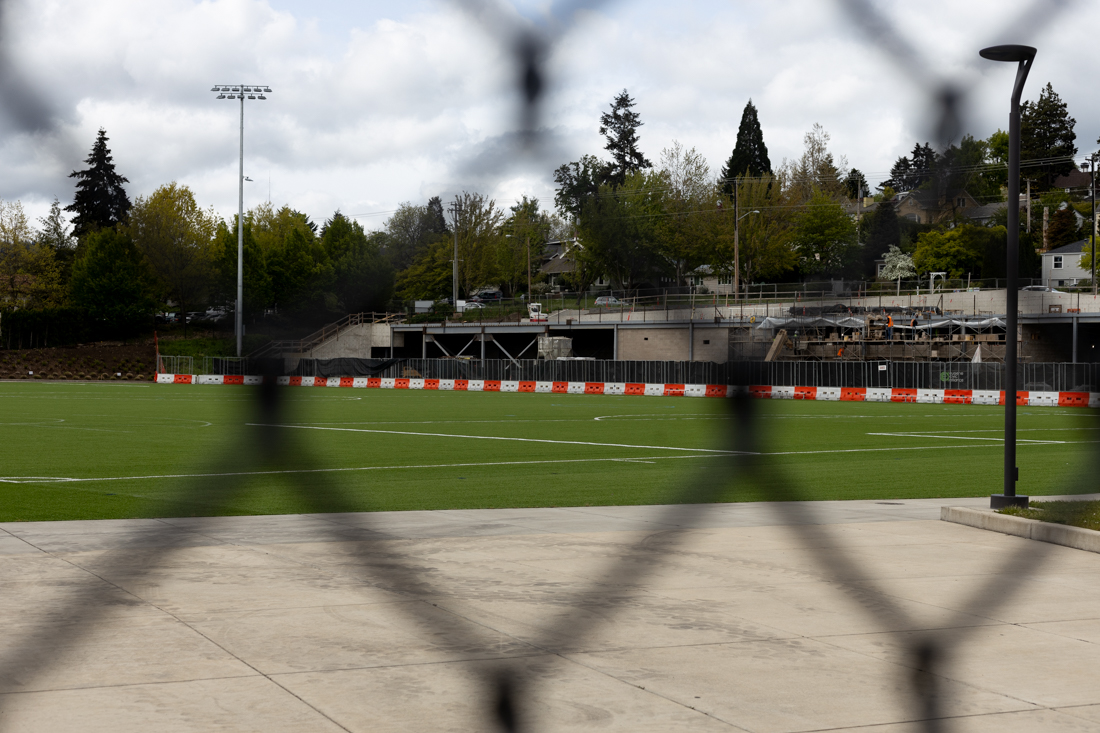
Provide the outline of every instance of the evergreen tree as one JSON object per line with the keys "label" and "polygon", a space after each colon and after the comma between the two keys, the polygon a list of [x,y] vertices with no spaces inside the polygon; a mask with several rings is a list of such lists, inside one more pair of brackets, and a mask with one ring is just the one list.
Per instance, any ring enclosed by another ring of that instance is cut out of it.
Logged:
{"label": "evergreen tree", "polygon": [[750,98],[744,109],[737,136],[735,147],[721,174],[723,181],[723,190],[727,193],[732,193],[732,179],[743,177],[759,177],[772,172],[771,165],[758,117],[757,110]]}
{"label": "evergreen tree", "polygon": [[869,189],[867,181],[863,173],[853,167],[843,182],[848,198],[853,200],[868,195]]}
{"label": "evergreen tree", "polygon": [[927,181],[933,178],[937,157],[934,151],[927,142],[923,145],[916,143],[910,157],[902,156],[895,163],[890,172],[890,178],[878,185],[881,190],[888,187],[900,192],[917,190]]}
{"label": "evergreen tree", "polygon": [[107,146],[108,137],[101,127],[90,154],[85,161],[90,167],[81,171],[73,171],[69,177],[78,179],[77,190],[73,203],[64,209],[75,214],[73,219],[74,235],[81,237],[96,229],[110,227],[125,220],[131,205],[122,184],[129,183],[128,179],[116,173],[110,150]]}
{"label": "evergreen tree", "polygon": [[889,246],[901,246],[901,227],[893,202],[881,202],[871,214],[865,218],[862,228],[866,246],[873,258],[881,257],[887,252]]}
{"label": "evergreen tree", "polygon": [[1051,218],[1047,233],[1048,249],[1053,249],[1082,240],[1086,236],[1079,230],[1076,216],[1073,208],[1068,205],[1064,208],[1057,209]]}
{"label": "evergreen tree", "polygon": [[591,155],[585,154],[580,160],[563,164],[554,171],[554,180],[558,185],[555,195],[555,206],[562,215],[575,221],[580,218],[588,202],[597,195],[602,181],[608,180],[609,174],[608,164]]}
{"label": "evergreen tree", "polygon": [[449,232],[441,200],[437,195],[429,199],[427,206],[427,232],[431,235],[441,235],[448,234]]}
{"label": "evergreen tree", "polygon": [[599,132],[608,139],[604,149],[611,153],[612,161],[606,175],[606,181],[616,187],[622,185],[628,175],[643,169],[652,168],[652,164],[638,149],[637,129],[643,125],[638,114],[632,110],[635,104],[625,88],[614,100],[611,106],[611,111],[602,114]]}
{"label": "evergreen tree", "polygon": [[[1021,159],[1024,177],[1039,182],[1041,189],[1049,188],[1056,177],[1066,174],[1075,169],[1072,158],[1077,154],[1075,127],[1075,118],[1069,117],[1066,105],[1048,83],[1036,102],[1025,101],[1021,108]],[[1028,161],[1048,161],[1037,165],[1028,165]]]}

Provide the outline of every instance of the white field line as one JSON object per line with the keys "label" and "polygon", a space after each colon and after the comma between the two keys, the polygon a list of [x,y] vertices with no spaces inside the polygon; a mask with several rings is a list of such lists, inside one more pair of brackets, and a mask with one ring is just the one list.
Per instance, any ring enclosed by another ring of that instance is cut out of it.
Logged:
{"label": "white field line", "polygon": [[[966,436],[954,434],[943,434],[899,432],[895,433],[887,432],[879,432],[877,433],[868,433],[868,435],[909,438],[918,438],[977,441],[998,442],[1004,442],[1004,436]],[[1059,444],[1075,443],[1080,441],[1046,440],[1040,440],[1017,438],[1016,443]]]}
{"label": "white field line", "polygon": [[[162,479],[210,478],[248,476],[400,470],[537,465],[606,462],[651,463],[662,460],[708,458],[717,457],[712,454],[697,453],[693,455],[649,456],[622,458],[553,459],[541,460],[378,466],[233,472],[217,473],[194,473],[104,477],[44,477],[22,476],[0,477],[0,483],[86,483]],[[761,456],[785,456],[907,451],[987,448],[1000,447],[994,443],[976,445],[970,443],[962,445],[911,446],[884,448],[831,449],[823,450],[762,452],[750,454]],[[1067,444],[1100,443],[1100,441],[1066,441]]]}
{"label": "white field line", "polygon": [[712,456],[706,455],[686,455],[684,456],[650,456],[628,459],[614,458],[560,459],[517,461],[451,463],[440,464],[398,465],[333,468],[230,472],[104,477],[72,478],[66,477],[0,477],[0,483],[78,483],[162,479],[208,478],[243,476],[252,476],[346,472],[474,467],[605,462],[652,462],[663,459],[706,458]]}
{"label": "white field line", "polygon": [[388,434],[427,437],[438,437],[483,440],[488,440],[585,446],[677,451],[695,453],[708,453],[728,455],[740,453],[736,451],[711,449],[608,443],[564,440],[524,438],[505,436],[487,436],[387,430],[356,428],[340,428],[309,425],[259,424],[248,423],[247,425],[255,427],[269,427],[378,434]]}

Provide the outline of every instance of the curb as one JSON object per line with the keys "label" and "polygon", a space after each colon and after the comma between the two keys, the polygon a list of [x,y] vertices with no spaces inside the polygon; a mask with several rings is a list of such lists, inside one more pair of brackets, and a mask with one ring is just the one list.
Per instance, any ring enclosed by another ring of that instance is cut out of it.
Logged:
{"label": "curb", "polygon": [[973,527],[1096,553],[1100,553],[1100,531],[1046,522],[996,513],[990,509],[979,509],[943,506],[941,510],[941,520]]}

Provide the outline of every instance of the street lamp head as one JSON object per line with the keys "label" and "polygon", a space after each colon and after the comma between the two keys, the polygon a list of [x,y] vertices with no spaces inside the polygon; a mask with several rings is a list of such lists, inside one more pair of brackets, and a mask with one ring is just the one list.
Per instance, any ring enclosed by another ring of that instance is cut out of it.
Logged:
{"label": "street lamp head", "polygon": [[760,214],[760,211],[758,210],[753,210],[748,213],[755,214]]}
{"label": "street lamp head", "polygon": [[220,94],[215,98],[218,99],[225,99],[227,98],[226,95],[222,94]]}
{"label": "street lamp head", "polygon": [[1008,44],[990,47],[981,50],[979,53],[981,57],[991,61],[1008,62],[1016,62],[1029,61],[1033,59],[1037,53],[1037,49],[1029,46]]}

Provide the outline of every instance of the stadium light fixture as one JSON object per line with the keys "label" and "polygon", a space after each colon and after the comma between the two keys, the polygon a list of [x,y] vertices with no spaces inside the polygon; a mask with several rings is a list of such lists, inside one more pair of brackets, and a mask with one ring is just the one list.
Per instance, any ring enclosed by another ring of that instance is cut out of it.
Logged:
{"label": "stadium light fixture", "polygon": [[1018,63],[1018,67],[1010,101],[1008,175],[1008,187],[1006,267],[1007,285],[1006,301],[1005,388],[1004,484],[1003,493],[991,495],[991,507],[995,509],[1010,506],[1028,507],[1028,496],[1015,494],[1020,471],[1016,465],[1016,433],[1018,294],[1020,148],[1021,130],[1020,100],[1023,88],[1037,51],[1034,47],[1019,45],[999,45],[980,50],[980,57],[993,61]]}
{"label": "stadium light fixture", "polygon": [[[244,104],[246,93],[250,91],[250,87],[243,85],[214,85],[211,91],[219,93],[216,99],[240,99],[240,141],[239,174],[238,180],[239,186],[238,236],[237,291],[235,314],[236,353],[238,357],[243,356],[243,199],[245,176],[243,170],[244,138]],[[254,95],[248,94],[248,99],[257,99]],[[271,89],[265,86],[264,90],[270,94]],[[265,101],[265,95],[258,98]],[[261,88],[253,85],[257,91]]]}

